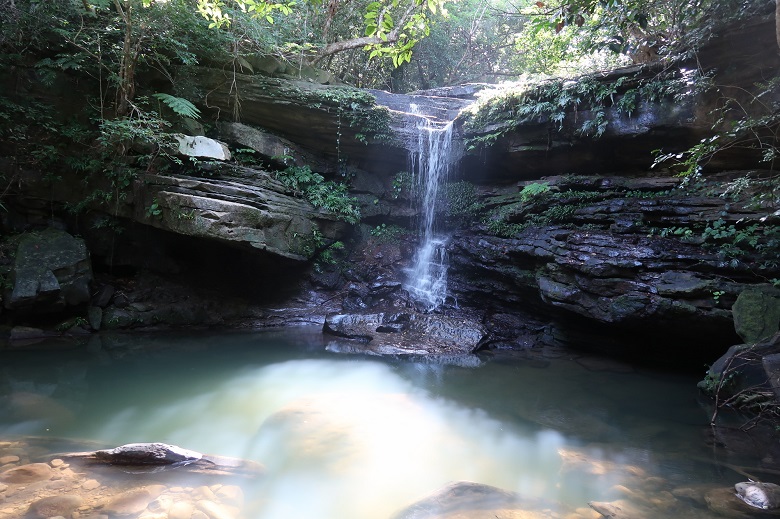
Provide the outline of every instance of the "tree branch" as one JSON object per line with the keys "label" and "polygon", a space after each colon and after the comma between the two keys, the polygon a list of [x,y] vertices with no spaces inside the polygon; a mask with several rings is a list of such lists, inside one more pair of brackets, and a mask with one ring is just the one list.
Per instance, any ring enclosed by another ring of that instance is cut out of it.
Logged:
{"label": "tree branch", "polygon": [[[314,56],[310,63],[315,65],[327,57],[337,53],[365,46],[386,43],[396,43],[405,24],[416,9],[420,7],[415,1],[410,1],[409,5],[404,13],[390,32],[386,34],[386,39],[382,39],[375,35],[361,37],[329,43]],[[384,11],[377,21],[377,26],[381,27]]]}

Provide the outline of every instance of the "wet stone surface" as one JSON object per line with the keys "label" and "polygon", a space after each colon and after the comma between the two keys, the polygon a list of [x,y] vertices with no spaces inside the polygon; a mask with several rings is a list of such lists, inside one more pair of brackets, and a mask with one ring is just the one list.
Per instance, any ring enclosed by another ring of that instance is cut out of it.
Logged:
{"label": "wet stone surface", "polygon": [[[77,519],[133,518],[148,519],[238,519],[243,517],[244,493],[239,484],[255,477],[251,475],[210,474],[205,476],[175,469],[171,470],[129,473],[116,466],[90,464],[81,459],[55,458],[45,463],[34,461],[35,456],[42,454],[35,445],[20,441],[0,441],[0,457],[9,462],[0,470],[0,519],[41,519],[54,518]],[[11,455],[6,452],[19,453]]]}

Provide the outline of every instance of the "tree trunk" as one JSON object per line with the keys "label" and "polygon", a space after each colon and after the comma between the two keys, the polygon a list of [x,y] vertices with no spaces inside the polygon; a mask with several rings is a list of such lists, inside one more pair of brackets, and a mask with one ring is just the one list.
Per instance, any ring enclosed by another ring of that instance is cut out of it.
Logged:
{"label": "tree trunk", "polygon": [[123,45],[119,68],[119,85],[117,90],[116,107],[116,115],[119,117],[126,116],[130,110],[130,104],[134,96],[134,77],[136,57],[133,50],[133,29],[132,0],[114,0],[115,6],[125,24]]}
{"label": "tree trunk", "polygon": [[776,36],[779,49],[780,47],[780,0],[776,0]]}

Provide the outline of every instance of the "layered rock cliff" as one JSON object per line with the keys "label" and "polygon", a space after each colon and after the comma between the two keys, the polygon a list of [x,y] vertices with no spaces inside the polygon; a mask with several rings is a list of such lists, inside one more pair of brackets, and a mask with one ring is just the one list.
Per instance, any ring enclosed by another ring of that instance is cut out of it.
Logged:
{"label": "layered rock cliff", "polygon": [[[780,64],[770,49],[775,21],[759,20],[735,29],[700,52],[698,64],[721,86],[699,91],[689,83],[692,62],[628,69],[549,85],[559,96],[593,84],[600,104],[561,104],[555,112],[524,113],[512,98],[456,120],[459,137],[468,150],[456,167],[439,208],[452,237],[449,243],[451,296],[439,312],[479,323],[487,334],[481,346],[521,349],[541,343],[596,348],[638,359],[688,355],[698,366],[736,342],[730,306],[746,286],[769,284],[780,276],[776,255],[777,182],[770,163],[761,162],[761,150],[726,147],[685,181],[666,163],[652,170],[656,148],[674,156],[715,132],[712,111],[725,97],[740,101],[759,94],[753,83],[771,78]],[[415,310],[402,285],[416,244],[414,193],[408,177],[408,137],[415,131],[406,114],[411,104],[427,104],[436,118],[451,119],[475,98],[475,87],[401,96],[203,68],[190,74],[186,87],[204,93],[198,105],[215,123],[210,133],[236,151],[253,150],[253,164],[183,163],[164,172],[147,171],[110,204],[92,203],[86,213],[72,214],[66,209],[93,188],[62,170],[59,183],[34,171],[14,171],[18,183],[3,219],[5,231],[28,231],[54,224],[84,237],[97,270],[90,303],[76,302],[71,313],[101,313],[81,329],[183,325],[274,325],[289,322],[322,322],[327,313],[358,312],[377,315],[390,309]],[[280,182],[276,173],[290,167],[307,168],[327,179],[348,182],[363,214],[360,226],[346,223],[331,211],[315,208],[301,193]],[[778,90],[766,87],[760,104],[773,112]],[[676,89],[653,94],[648,86],[661,76]],[[31,324],[6,304],[7,324]],[[327,250],[335,263],[315,262]],[[641,86],[646,95],[628,103]]]}

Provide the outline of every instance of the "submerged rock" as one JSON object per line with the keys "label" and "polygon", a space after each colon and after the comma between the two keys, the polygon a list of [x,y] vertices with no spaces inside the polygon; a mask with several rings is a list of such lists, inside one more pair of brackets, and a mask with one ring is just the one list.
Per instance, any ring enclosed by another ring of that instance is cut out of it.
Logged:
{"label": "submerged rock", "polygon": [[0,482],[11,484],[27,484],[50,479],[54,474],[53,470],[48,464],[42,463],[34,463],[13,468],[0,474]]}
{"label": "submerged rock", "polygon": [[60,496],[52,496],[40,499],[31,504],[28,511],[28,517],[42,519],[53,517],[69,517],[78,507],[82,505],[83,501],[81,497],[74,495],[64,495]]}
{"label": "submerged rock", "polygon": [[151,485],[149,486],[130,490],[115,496],[107,502],[103,510],[106,514],[124,516],[137,514],[145,510],[152,501],[165,491],[166,487],[162,485]]}
{"label": "submerged rock", "polygon": [[505,519],[517,518],[530,519],[549,517],[549,515],[522,509],[521,504],[523,500],[518,494],[488,485],[466,481],[460,481],[451,483],[393,515],[391,519],[432,519],[486,517]]}
{"label": "submerged rock", "polygon": [[770,483],[750,482],[742,482],[735,485],[737,496],[750,506],[766,510],[780,508],[780,486]]}

